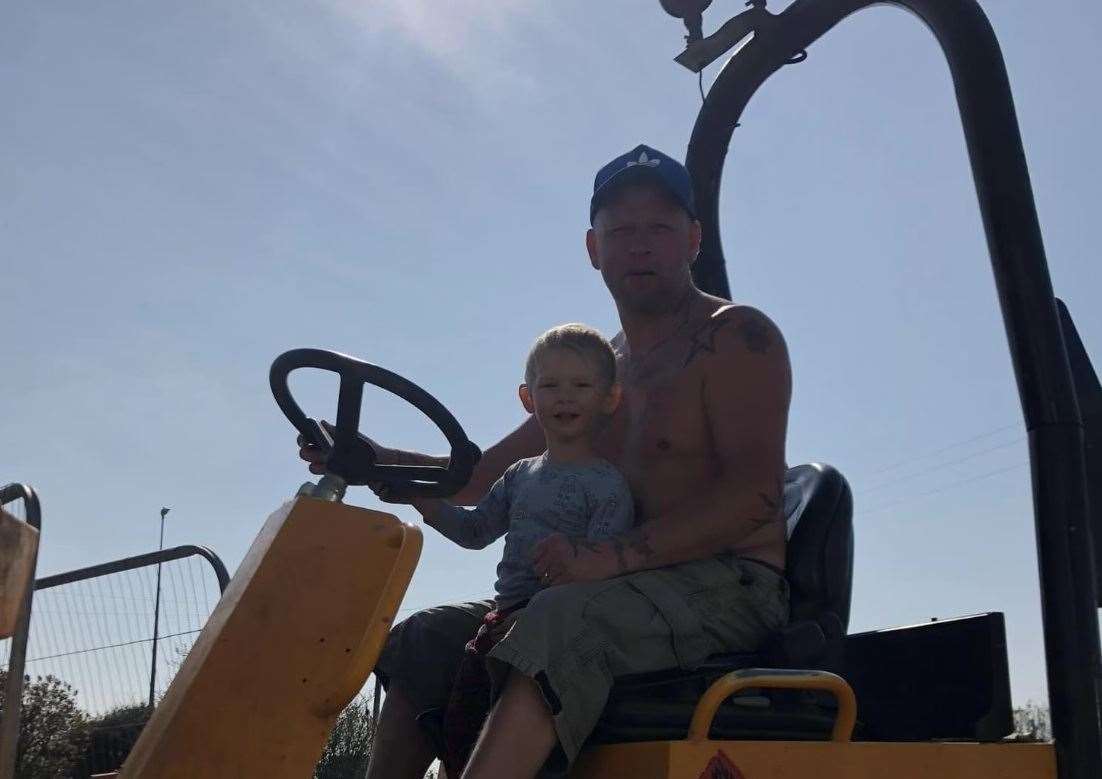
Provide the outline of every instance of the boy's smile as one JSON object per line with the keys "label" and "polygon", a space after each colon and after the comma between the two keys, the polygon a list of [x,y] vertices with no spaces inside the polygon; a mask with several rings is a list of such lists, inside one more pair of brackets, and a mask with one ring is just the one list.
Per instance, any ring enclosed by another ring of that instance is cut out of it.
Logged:
{"label": "boy's smile", "polygon": [[556,445],[589,444],[603,419],[615,409],[617,394],[603,377],[592,358],[568,348],[555,348],[547,351],[540,359],[537,373],[531,386],[522,387],[522,401],[527,396],[525,407],[535,415],[545,433],[549,450],[553,455]]}

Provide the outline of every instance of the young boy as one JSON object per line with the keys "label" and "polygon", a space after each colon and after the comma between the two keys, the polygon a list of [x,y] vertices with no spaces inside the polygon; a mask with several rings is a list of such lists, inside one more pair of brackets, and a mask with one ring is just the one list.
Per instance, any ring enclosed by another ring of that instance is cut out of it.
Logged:
{"label": "young boy", "polygon": [[508,468],[477,506],[468,510],[437,499],[414,499],[410,501],[430,526],[464,548],[481,549],[505,535],[505,548],[497,570],[495,609],[488,614],[474,639],[467,646],[467,655],[460,668],[444,723],[448,777],[459,776],[489,706],[489,684],[482,658],[515,620],[516,613],[542,586],[533,568],[533,547],[552,533],[598,540],[626,531],[633,525],[634,513],[631,493],[622,473],[594,452],[595,435],[619,405],[620,394],[614,353],[606,340],[594,329],[574,323],[552,328],[538,338],[531,350],[519,394],[523,407],[537,419],[544,432],[547,450],[542,456],[519,461]]}

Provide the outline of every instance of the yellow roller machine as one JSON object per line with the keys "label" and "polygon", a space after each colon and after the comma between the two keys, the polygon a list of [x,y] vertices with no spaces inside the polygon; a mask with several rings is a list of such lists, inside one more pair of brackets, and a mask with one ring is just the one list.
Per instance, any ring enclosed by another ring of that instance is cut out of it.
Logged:
{"label": "yellow roller machine", "polygon": [[[892,0],[928,24],[943,47],[953,76],[1030,443],[1053,744],[1013,744],[1005,631],[999,612],[855,634],[848,633],[853,543],[852,496],[843,476],[826,464],[808,464],[789,469],[784,493],[789,536],[787,574],[792,590],[792,620],[756,654],[715,656],[698,667],[618,680],[601,721],[574,769],[573,776],[671,779],[1027,779],[1099,779],[1102,775],[1097,568],[1102,516],[1102,389],[1066,310],[1053,294],[1005,67],[991,27],[975,0]],[[308,440],[332,449],[329,474],[271,517],[123,769],[127,777],[308,777],[336,714],[368,676],[416,563],[420,537],[391,516],[340,504],[345,482],[388,481],[394,490],[446,497],[466,482],[478,452],[444,408],[403,378],[344,356],[299,349],[276,360],[271,381],[279,405]],[[772,73],[805,58],[808,47],[847,16],[875,3],[871,0],[798,0],[776,15],[760,0],[704,38],[700,16],[711,0],[663,0],[662,6],[688,24],[688,45],[677,61],[696,72],[741,43],[716,80],[695,124],[686,161],[694,180],[705,240],[693,273],[702,290],[729,298],[719,233],[719,185],[727,149],[746,103]],[[453,447],[448,469],[379,466],[356,435],[362,383],[375,383],[415,403],[441,426]],[[286,389],[286,373],[303,366],[342,375],[334,438],[297,408]]]}

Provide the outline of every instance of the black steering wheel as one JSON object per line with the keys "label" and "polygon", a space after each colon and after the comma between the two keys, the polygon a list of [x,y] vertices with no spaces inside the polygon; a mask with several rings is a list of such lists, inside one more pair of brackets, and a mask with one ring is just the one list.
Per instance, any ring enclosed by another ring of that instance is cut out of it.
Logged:
{"label": "black steering wheel", "polygon": [[[481,450],[470,441],[454,416],[435,398],[410,381],[390,371],[343,354],[321,349],[302,348],[285,352],[275,359],[270,370],[270,386],[276,402],[288,419],[307,441],[328,454],[326,465],[327,471],[349,483],[378,483],[388,486],[388,496],[401,499],[415,497],[449,497],[465,486],[481,456]],[[423,412],[444,434],[451,447],[448,467],[377,464],[374,448],[358,435],[363,387],[367,383],[393,393]],[[312,368],[331,371],[340,377],[336,422],[333,436],[317,421],[306,416],[292,396],[288,384],[288,374],[299,368]]]}

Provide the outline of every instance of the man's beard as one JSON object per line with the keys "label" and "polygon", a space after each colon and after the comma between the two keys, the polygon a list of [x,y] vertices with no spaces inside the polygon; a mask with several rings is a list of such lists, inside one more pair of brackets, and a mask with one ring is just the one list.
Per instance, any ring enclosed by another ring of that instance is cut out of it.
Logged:
{"label": "man's beard", "polygon": [[653,285],[647,289],[633,289],[621,279],[621,283],[609,289],[617,306],[620,311],[648,317],[657,317],[673,314],[683,304],[688,285],[675,284],[668,280],[663,283]]}
{"label": "man's beard", "polygon": [[661,316],[672,312],[676,306],[676,301],[670,293],[665,290],[650,290],[652,291],[640,292],[622,291],[620,295],[614,297],[619,309],[635,314],[649,316]]}

